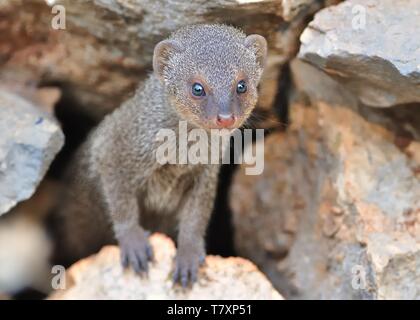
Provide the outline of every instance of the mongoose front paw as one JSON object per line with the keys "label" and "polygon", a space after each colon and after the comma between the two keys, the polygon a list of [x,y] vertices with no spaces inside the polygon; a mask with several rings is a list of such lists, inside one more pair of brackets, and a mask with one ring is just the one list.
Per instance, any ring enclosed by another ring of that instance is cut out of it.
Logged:
{"label": "mongoose front paw", "polygon": [[148,273],[148,262],[153,260],[153,252],[152,248],[149,243],[148,238],[149,233],[145,231],[140,227],[128,231],[123,235],[118,238],[121,251],[121,263],[124,268],[131,266],[136,273]]}
{"label": "mongoose front paw", "polygon": [[185,288],[189,283],[193,284],[197,279],[198,270],[200,266],[204,263],[205,259],[205,253],[204,249],[198,248],[184,247],[180,247],[177,252],[175,260],[175,268],[173,278],[174,283],[179,283]]}

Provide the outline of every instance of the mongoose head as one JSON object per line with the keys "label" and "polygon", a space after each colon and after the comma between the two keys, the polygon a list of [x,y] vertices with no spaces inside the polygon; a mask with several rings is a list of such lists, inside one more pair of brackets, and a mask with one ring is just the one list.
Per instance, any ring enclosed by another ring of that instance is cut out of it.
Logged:
{"label": "mongoose head", "polygon": [[169,38],[158,43],[154,51],[153,64],[154,72],[163,85],[170,102],[182,118],[203,129],[222,128],[234,129],[241,126],[251,113],[257,101],[257,86],[260,80],[266,58],[267,46],[265,38],[259,35],[247,35],[232,26],[216,25],[194,25],[183,28],[172,34]]}

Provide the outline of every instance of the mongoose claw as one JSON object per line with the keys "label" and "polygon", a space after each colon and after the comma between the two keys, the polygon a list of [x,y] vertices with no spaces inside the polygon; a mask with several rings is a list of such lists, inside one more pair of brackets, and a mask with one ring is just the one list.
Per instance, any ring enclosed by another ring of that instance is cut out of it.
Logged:
{"label": "mongoose claw", "polygon": [[139,274],[143,274],[148,272],[148,262],[153,260],[153,252],[152,248],[149,243],[148,239],[147,234],[141,227],[131,230],[119,238],[119,243],[121,251],[121,262],[123,267],[127,268],[131,266],[135,272]]}
{"label": "mongoose claw", "polygon": [[192,250],[178,250],[178,252],[175,261],[175,268],[173,278],[174,283],[179,283],[185,288],[190,284],[194,284],[197,280],[198,271],[200,266],[204,263],[205,258],[205,254],[203,253]]}

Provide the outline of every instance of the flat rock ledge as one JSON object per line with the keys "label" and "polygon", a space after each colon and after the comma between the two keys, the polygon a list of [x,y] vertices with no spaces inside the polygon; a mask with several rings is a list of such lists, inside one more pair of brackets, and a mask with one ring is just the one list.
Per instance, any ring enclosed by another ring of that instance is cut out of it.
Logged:
{"label": "flat rock ledge", "polygon": [[106,246],[97,254],[81,260],[70,267],[66,273],[66,289],[56,291],[48,298],[55,300],[88,299],[138,299],[142,300],[161,299],[257,299],[283,300],[283,298],[254,264],[245,259],[236,257],[223,258],[218,256],[207,256],[205,264],[200,270],[199,279],[192,287],[184,289],[178,285],[174,286],[172,280],[173,261],[176,251],[173,241],[165,235],[155,233],[151,236],[150,240],[154,249],[155,261],[151,266],[147,277],[140,277],[130,270],[123,270],[120,264],[120,252],[118,246]]}

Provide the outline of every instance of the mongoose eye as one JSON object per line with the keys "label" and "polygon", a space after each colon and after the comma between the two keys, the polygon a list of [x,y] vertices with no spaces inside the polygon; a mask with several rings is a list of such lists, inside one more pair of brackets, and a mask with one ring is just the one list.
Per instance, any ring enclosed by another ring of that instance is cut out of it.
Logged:
{"label": "mongoose eye", "polygon": [[192,86],[192,93],[194,96],[201,97],[206,95],[205,91],[203,87],[200,83],[194,83]]}
{"label": "mongoose eye", "polygon": [[236,91],[237,91],[238,94],[241,94],[246,92],[247,91],[247,87],[246,84],[244,80],[242,80],[238,82]]}

